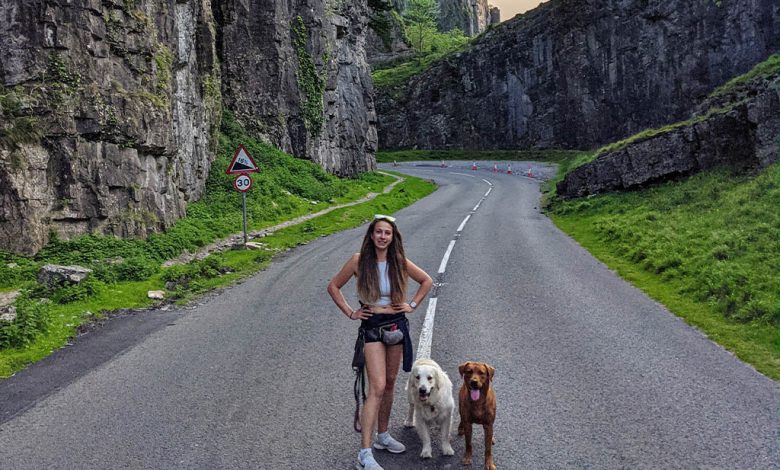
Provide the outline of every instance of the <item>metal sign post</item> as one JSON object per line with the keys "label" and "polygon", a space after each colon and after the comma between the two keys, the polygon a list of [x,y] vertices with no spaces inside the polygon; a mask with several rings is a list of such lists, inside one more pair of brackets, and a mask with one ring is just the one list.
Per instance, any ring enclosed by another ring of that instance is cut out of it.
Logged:
{"label": "metal sign post", "polygon": [[247,220],[246,197],[246,192],[242,192],[243,208],[243,228],[244,242],[245,246],[248,241],[247,226]]}

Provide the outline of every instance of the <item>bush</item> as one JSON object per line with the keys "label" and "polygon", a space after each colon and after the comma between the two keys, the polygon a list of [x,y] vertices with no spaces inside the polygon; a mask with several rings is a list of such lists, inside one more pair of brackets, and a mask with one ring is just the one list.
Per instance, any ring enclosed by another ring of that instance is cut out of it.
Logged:
{"label": "bush", "polygon": [[19,348],[31,343],[39,334],[46,331],[50,320],[50,308],[48,303],[44,303],[31,299],[27,295],[23,295],[16,302],[17,316],[15,320],[11,322],[5,321],[0,321],[0,349],[13,348]]}
{"label": "bush", "polygon": [[[165,269],[161,276],[162,280],[166,283],[166,287],[170,290],[180,291],[189,289],[198,290],[199,282],[208,279],[216,277],[227,271],[223,263],[222,257],[218,255],[213,255],[204,259],[185,265],[176,265]],[[175,286],[168,286],[169,282],[175,284]]]}
{"label": "bush", "polygon": [[27,258],[8,253],[0,252],[0,288],[7,287],[16,287],[26,282],[35,281],[40,264],[33,261]]}
{"label": "bush", "polygon": [[95,295],[105,288],[105,283],[93,277],[88,277],[80,283],[62,287],[53,291],[50,295],[51,301],[58,303],[69,303],[85,299]]}
{"label": "bush", "polygon": [[116,275],[117,281],[142,281],[154,275],[159,269],[159,264],[144,258],[138,257],[136,258],[132,258],[122,263],[115,266]]}

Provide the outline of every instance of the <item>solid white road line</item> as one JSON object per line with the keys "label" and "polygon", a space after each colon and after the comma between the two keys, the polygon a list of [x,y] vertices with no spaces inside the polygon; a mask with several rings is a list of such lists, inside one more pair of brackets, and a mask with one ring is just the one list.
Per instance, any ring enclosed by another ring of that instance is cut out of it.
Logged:
{"label": "solid white road line", "polygon": [[418,358],[430,358],[433,329],[434,320],[437,301],[437,298],[430,298],[424,322],[420,334],[416,357]]}

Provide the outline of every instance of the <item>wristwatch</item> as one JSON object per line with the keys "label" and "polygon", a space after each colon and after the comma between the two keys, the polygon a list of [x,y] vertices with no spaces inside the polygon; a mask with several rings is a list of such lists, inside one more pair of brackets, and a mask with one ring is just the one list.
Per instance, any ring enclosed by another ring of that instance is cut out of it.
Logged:
{"label": "wristwatch", "polygon": [[409,304],[410,306],[413,310],[416,309],[418,304],[414,301],[411,301]]}

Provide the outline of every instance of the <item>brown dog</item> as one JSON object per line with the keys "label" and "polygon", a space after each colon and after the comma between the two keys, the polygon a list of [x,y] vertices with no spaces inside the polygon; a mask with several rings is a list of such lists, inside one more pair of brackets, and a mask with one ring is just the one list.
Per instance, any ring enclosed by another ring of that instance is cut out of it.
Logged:
{"label": "brown dog", "polygon": [[466,446],[465,453],[462,463],[469,466],[472,462],[472,424],[482,424],[484,430],[485,446],[485,470],[492,470],[497,469],[492,460],[493,426],[496,414],[496,398],[491,383],[496,369],[486,363],[474,362],[467,362],[459,365],[459,372],[464,381],[459,392],[459,402],[460,422],[458,428],[458,435],[465,435],[465,442]]}

